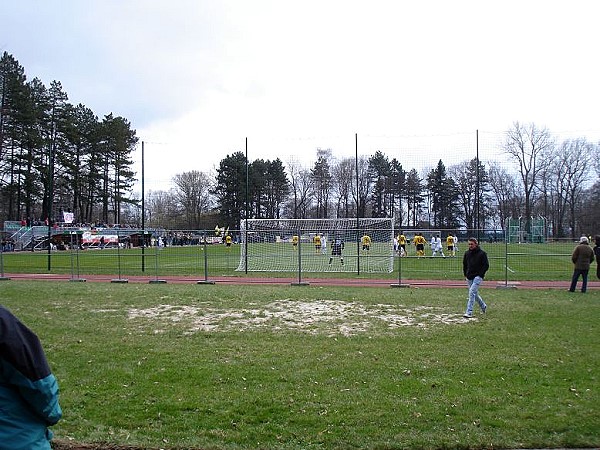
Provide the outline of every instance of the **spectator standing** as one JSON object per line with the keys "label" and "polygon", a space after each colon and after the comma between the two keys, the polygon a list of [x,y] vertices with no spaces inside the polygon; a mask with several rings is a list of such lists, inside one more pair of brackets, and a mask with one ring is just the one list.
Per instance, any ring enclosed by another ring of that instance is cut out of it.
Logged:
{"label": "spectator standing", "polygon": [[574,270],[569,291],[570,292],[575,292],[577,283],[580,275],[582,278],[581,292],[584,293],[587,291],[587,287],[588,275],[591,263],[594,261],[594,250],[590,247],[587,236],[581,236],[579,243],[573,251],[571,259],[574,265]]}
{"label": "spectator standing", "polygon": [[595,242],[594,253],[596,258],[597,266],[597,278],[600,279],[600,235],[596,235],[595,238]]}
{"label": "spectator standing", "polygon": [[57,423],[62,418],[62,411],[59,402],[59,391],[57,381],[50,368],[38,337],[7,309],[0,305],[0,448],[14,450],[51,450],[52,432],[47,428]]}

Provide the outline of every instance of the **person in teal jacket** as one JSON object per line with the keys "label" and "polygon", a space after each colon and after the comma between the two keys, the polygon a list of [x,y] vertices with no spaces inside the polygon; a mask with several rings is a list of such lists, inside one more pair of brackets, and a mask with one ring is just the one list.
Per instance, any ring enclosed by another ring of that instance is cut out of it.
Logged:
{"label": "person in teal jacket", "polygon": [[57,381],[50,368],[38,337],[5,307],[0,306],[0,450],[51,450],[52,432],[47,428],[57,423],[62,418],[62,411],[59,402],[59,390]]}

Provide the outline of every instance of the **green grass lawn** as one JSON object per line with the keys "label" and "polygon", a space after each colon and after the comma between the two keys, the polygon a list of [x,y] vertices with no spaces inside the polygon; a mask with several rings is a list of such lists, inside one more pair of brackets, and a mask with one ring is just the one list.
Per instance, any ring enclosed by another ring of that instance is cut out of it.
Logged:
{"label": "green grass lawn", "polygon": [[108,443],[153,448],[241,449],[252,448],[306,449],[341,448],[513,448],[600,447],[600,340],[600,293],[576,294],[553,290],[496,290],[484,285],[481,293],[489,306],[488,313],[471,320],[462,319],[467,289],[407,289],[336,287],[170,285],[4,281],[0,286],[2,302],[39,335],[60,385],[64,418],[54,429],[58,442]]}
{"label": "green grass lawn", "polygon": [[[177,275],[200,276],[245,276],[245,270],[237,271],[240,261],[240,246],[208,245],[206,249],[202,246],[176,246],[159,249],[155,248],[112,249],[76,251],[54,251],[49,258],[47,252],[11,252],[2,254],[4,273],[15,273],[108,274],[162,276]],[[357,246],[347,244],[344,253],[344,266],[336,259],[329,265],[329,255],[315,252],[313,246],[307,245],[301,246],[301,256],[289,243],[249,244],[248,259],[249,272],[253,275],[274,276],[292,276],[298,274],[299,267],[306,277],[355,277],[397,279],[399,271],[402,279],[453,279],[462,278],[462,254],[466,246],[461,246],[456,258],[427,257],[417,258],[409,245],[409,258],[390,257],[389,245],[380,244],[374,245],[369,253],[359,252]],[[488,252],[491,266],[486,279],[498,281],[547,280],[569,280],[573,270],[570,258],[574,243],[524,244],[482,243],[482,248]]]}

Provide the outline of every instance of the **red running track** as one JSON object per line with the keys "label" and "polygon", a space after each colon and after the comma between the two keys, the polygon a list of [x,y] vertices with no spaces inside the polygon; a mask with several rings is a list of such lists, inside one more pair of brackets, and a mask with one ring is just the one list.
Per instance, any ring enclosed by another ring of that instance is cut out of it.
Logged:
{"label": "red running track", "polygon": [[[158,278],[150,276],[128,276],[119,278],[114,275],[83,275],[79,277],[73,277],[67,274],[5,274],[5,278],[13,280],[83,281],[98,282],[144,283],[163,282],[177,284],[202,283],[206,281],[217,284],[240,285],[265,284],[274,285],[288,285],[302,283],[317,286],[345,286],[368,287],[383,287],[398,286],[398,281],[389,279],[316,278],[292,278],[246,277],[226,276],[206,278],[185,276],[171,276]],[[518,281],[505,283],[504,281],[487,281],[485,287],[512,287],[532,289],[568,289],[570,281]],[[460,279],[450,280],[401,280],[402,286],[413,287],[444,288],[466,288],[465,280]],[[588,290],[600,290],[600,281],[588,281]],[[577,287],[580,288],[581,284],[580,280]]]}

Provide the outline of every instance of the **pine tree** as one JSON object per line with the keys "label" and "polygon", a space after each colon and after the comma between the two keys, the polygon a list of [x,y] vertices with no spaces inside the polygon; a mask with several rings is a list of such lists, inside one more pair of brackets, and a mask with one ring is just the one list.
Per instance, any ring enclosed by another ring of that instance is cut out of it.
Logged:
{"label": "pine tree", "polygon": [[280,218],[282,208],[284,202],[290,191],[289,183],[285,169],[281,160],[278,158],[273,161],[269,162],[267,172],[266,194],[267,212],[267,217],[274,218]]}
{"label": "pine tree", "polygon": [[440,159],[435,169],[431,170],[428,176],[427,187],[431,196],[431,211],[433,214],[432,226],[435,228],[444,229],[454,228],[458,225],[457,214],[458,210],[457,206],[458,192],[457,187],[453,180],[448,175],[445,166]]}
{"label": "pine tree", "polygon": [[212,192],[216,197],[218,207],[221,215],[227,223],[223,225],[229,226],[234,229],[240,229],[241,221],[245,216],[246,194],[246,156],[241,152],[236,152],[221,160],[217,172],[216,186]]}
{"label": "pine tree", "polygon": [[313,183],[313,191],[315,195],[316,209],[315,218],[328,218],[329,212],[329,199],[331,188],[332,176],[330,170],[330,166],[328,161],[332,159],[332,153],[331,149],[324,150],[318,148],[317,153],[318,157],[311,171],[311,176]]}

